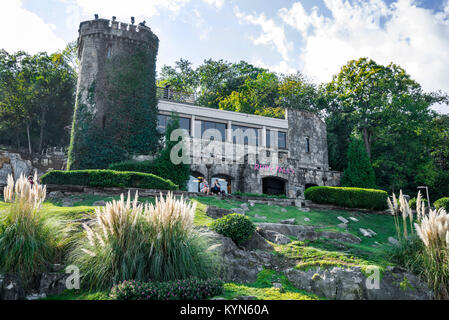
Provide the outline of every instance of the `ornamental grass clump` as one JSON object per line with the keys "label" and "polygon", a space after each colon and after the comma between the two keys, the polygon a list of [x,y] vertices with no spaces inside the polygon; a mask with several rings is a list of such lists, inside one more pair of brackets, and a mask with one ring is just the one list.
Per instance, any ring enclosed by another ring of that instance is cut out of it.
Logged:
{"label": "ornamental grass clump", "polygon": [[183,198],[177,199],[170,192],[166,198],[161,195],[154,204],[139,204],[137,194],[132,202],[129,194],[126,202],[123,195],[120,200],[107,203],[106,207],[96,209],[96,219],[92,225],[84,225],[85,236],[79,240],[71,256],[72,263],[80,267],[83,277],[83,288],[90,289],[110,289],[113,285],[126,280],[149,281],[168,281],[195,277],[203,279],[214,276],[215,272],[215,257],[207,250],[208,246],[193,229],[193,218],[195,210],[195,204],[186,203]]}
{"label": "ornamental grass clump", "polygon": [[7,208],[0,216],[0,273],[18,274],[25,286],[29,284],[34,276],[46,270],[47,266],[55,259],[61,238],[60,233],[59,225],[49,219],[42,213],[41,208],[46,196],[46,187],[39,184],[36,175],[34,181],[34,185],[30,184],[26,177],[22,175],[16,182],[11,175],[8,178],[8,184],[4,189],[4,195],[5,201],[11,203]]}
{"label": "ornamental grass clump", "polygon": [[[388,199],[388,205],[392,214],[393,214],[400,244],[391,249],[390,255],[393,261],[420,275],[424,279],[425,279],[433,290],[437,298],[442,299],[449,299],[449,215],[444,209],[436,210],[428,209],[426,214],[426,206],[419,192],[416,203],[416,218],[413,213],[401,192],[398,200],[393,194],[393,203]],[[410,231],[408,231],[408,224],[410,224]]]}

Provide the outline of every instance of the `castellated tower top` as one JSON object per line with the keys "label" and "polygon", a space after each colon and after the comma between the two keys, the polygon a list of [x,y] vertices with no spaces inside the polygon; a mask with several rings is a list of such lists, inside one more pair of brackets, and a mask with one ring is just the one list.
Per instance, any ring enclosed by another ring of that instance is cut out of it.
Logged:
{"label": "castellated tower top", "polygon": [[87,38],[102,38],[106,41],[121,41],[129,43],[132,47],[139,46],[146,46],[157,50],[159,41],[158,37],[154,34],[150,28],[141,23],[137,25],[116,21],[114,16],[113,20],[103,19],[98,19],[81,22],[79,29],[78,48],[78,55],[80,59],[84,48],[84,40]]}

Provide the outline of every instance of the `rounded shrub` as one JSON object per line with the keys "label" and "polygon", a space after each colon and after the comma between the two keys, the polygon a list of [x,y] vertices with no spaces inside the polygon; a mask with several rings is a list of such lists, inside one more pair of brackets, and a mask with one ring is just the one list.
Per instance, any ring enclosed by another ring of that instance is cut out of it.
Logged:
{"label": "rounded shrub", "polygon": [[115,300],[204,300],[222,294],[224,290],[223,281],[216,279],[199,279],[194,278],[189,279],[165,282],[151,282],[125,281],[113,287],[110,293],[110,297]]}
{"label": "rounded shrub", "polygon": [[41,181],[46,184],[65,185],[76,185],[94,187],[104,187],[137,188],[150,189],[173,190],[177,190],[178,186],[171,181],[152,174],[141,173],[137,172],[121,172],[110,170],[87,170],[65,171],[59,171],[55,170],[47,173],[41,177]]}
{"label": "rounded shrub", "polygon": [[329,204],[343,207],[376,210],[385,210],[387,206],[388,193],[381,190],[371,189],[355,188],[333,187],[320,186],[316,187],[311,187],[305,191],[305,197],[306,199],[318,204]]}
{"label": "rounded shrub", "polygon": [[436,209],[444,208],[448,213],[449,211],[449,197],[444,197],[446,198],[442,198],[434,202],[434,205]]}
{"label": "rounded shrub", "polygon": [[211,228],[218,233],[230,238],[237,244],[241,244],[245,242],[251,238],[256,229],[255,225],[250,220],[247,216],[239,214],[230,214],[220,219],[216,220],[211,224]]}

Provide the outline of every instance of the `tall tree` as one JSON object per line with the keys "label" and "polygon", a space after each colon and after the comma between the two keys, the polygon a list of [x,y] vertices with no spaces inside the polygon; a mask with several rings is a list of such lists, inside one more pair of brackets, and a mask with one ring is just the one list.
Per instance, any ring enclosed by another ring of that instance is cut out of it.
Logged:
{"label": "tall tree", "polygon": [[362,141],[358,139],[353,139],[349,146],[347,158],[348,158],[348,166],[344,173],[342,178],[341,185],[345,187],[374,188],[375,188],[376,184],[374,171],[367,154]]}

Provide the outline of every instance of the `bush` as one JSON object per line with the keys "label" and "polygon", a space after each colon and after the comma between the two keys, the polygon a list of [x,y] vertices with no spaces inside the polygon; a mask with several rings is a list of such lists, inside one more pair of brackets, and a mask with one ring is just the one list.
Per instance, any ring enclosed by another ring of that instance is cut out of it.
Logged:
{"label": "bush", "polygon": [[434,205],[436,209],[444,208],[448,213],[449,211],[449,197],[444,197],[446,198],[442,198],[434,202]]}
{"label": "bush", "polygon": [[187,204],[182,198],[178,200],[170,193],[165,200],[162,196],[156,200],[155,205],[144,205],[137,203],[137,197],[132,203],[129,196],[126,202],[122,194],[120,201],[113,201],[110,205],[96,209],[96,224],[91,227],[84,225],[86,233],[84,237],[79,240],[70,256],[70,263],[79,267],[83,275],[82,282],[84,287],[94,290],[110,289],[113,284],[132,279],[139,281],[168,281],[185,279],[194,277],[204,279],[214,276],[217,271],[214,255],[207,250],[208,246],[193,229],[193,218],[195,210],[195,204]]}
{"label": "bush", "polygon": [[245,242],[251,238],[256,229],[254,224],[251,222],[247,216],[239,214],[231,214],[219,219],[212,222],[211,227],[214,231],[232,239],[236,244],[241,244]]}
{"label": "bush", "polygon": [[172,182],[152,174],[148,174],[135,172],[121,172],[109,170],[80,170],[78,171],[52,171],[42,176],[41,181],[46,184],[67,185],[75,185],[95,187],[112,187],[153,189],[172,190],[176,190],[177,186]]}
{"label": "bush", "polygon": [[26,177],[22,176],[14,185],[14,179],[10,175],[8,178],[8,186],[4,189],[5,201],[13,203],[0,215],[0,273],[18,274],[25,287],[29,285],[35,276],[42,272],[46,271],[49,264],[54,263],[57,253],[59,244],[62,237],[61,230],[58,225],[54,223],[40,212],[42,202],[45,200],[46,188],[36,183],[32,188]]}
{"label": "bush", "polygon": [[120,284],[113,287],[110,294],[111,298],[117,300],[204,300],[219,295],[223,294],[223,282],[218,279],[213,279],[205,280],[192,278],[194,279],[190,279],[166,282],[155,282],[145,283],[137,281],[125,281]]}
{"label": "bush", "polygon": [[351,208],[357,208],[375,210],[383,210],[387,208],[387,203],[388,195],[386,191],[371,189],[353,188],[331,187],[319,186],[317,187],[311,187],[305,191],[305,198],[319,204],[328,204]]}
{"label": "bush", "polygon": [[[408,203],[411,209],[416,210],[417,197],[416,199],[416,197],[411,199],[410,199]],[[422,197],[421,201],[424,202],[425,205],[428,206],[428,202],[427,199],[423,198]]]}

